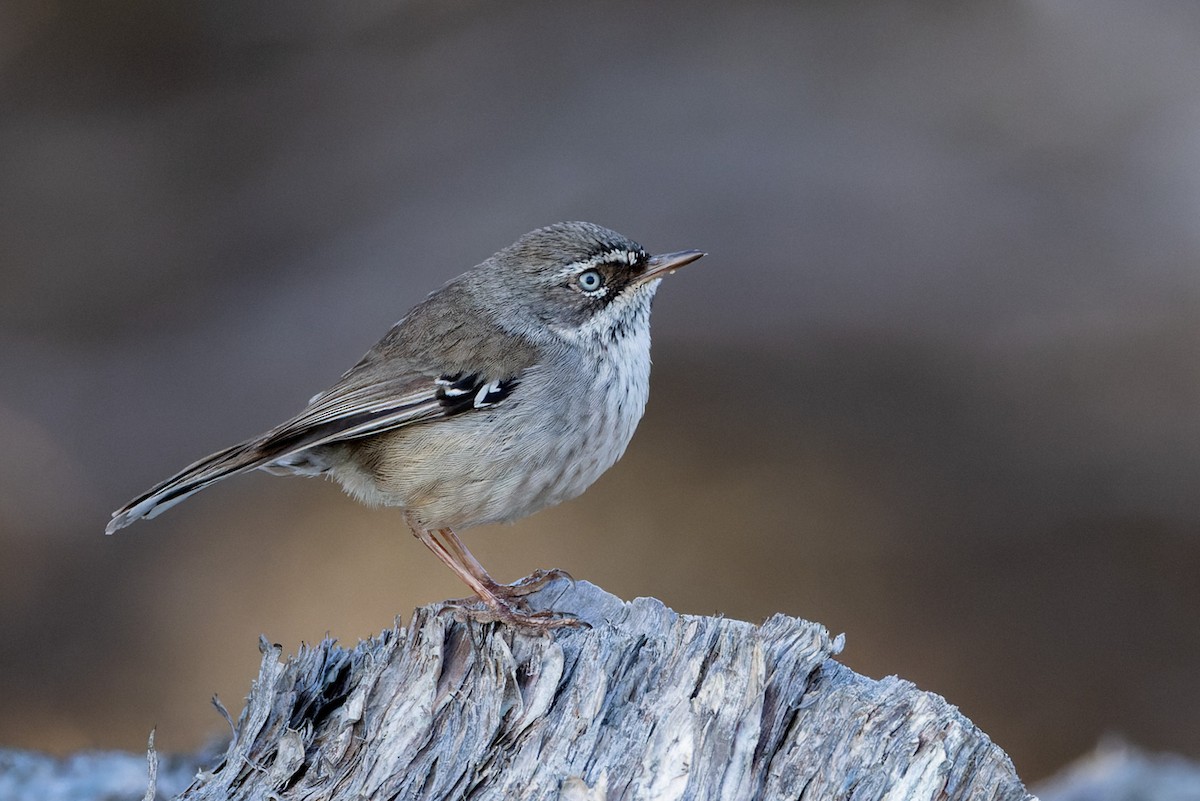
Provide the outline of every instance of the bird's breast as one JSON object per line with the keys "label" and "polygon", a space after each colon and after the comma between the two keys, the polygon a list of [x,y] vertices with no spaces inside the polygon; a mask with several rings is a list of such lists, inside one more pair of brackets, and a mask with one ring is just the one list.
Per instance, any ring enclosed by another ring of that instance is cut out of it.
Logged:
{"label": "bird's breast", "polygon": [[579,495],[620,458],[633,435],[649,397],[649,330],[640,335],[636,331],[613,342],[598,342],[557,354],[525,372],[511,395],[493,407],[417,425],[382,435],[359,452],[352,475],[337,477],[348,490],[366,500],[407,508],[426,527],[464,528],[481,524],[511,521]]}
{"label": "bird's breast", "polygon": [[567,362],[548,365],[540,373],[529,394],[521,397],[512,410],[511,438],[518,447],[499,451],[496,466],[502,474],[479,522],[498,522],[516,519],[580,495],[622,456],[643,414],[648,399],[650,363],[648,330],[644,336],[630,335],[610,344],[601,342],[577,350]]}

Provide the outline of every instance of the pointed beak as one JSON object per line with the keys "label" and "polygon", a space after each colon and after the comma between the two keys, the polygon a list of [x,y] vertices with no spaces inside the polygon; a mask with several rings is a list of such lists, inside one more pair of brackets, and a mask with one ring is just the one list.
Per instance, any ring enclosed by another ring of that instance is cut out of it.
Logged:
{"label": "pointed beak", "polygon": [[697,260],[707,254],[698,250],[686,250],[671,253],[656,255],[650,258],[647,263],[647,270],[637,279],[639,283],[663,277]]}

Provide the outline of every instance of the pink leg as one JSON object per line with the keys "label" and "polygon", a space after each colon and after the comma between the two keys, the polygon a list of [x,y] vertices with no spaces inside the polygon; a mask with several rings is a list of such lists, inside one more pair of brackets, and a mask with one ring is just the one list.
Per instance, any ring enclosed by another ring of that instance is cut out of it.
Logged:
{"label": "pink leg", "polygon": [[[415,536],[464,582],[487,607],[489,611],[482,614],[463,609],[469,614],[480,619],[497,620],[519,628],[543,631],[555,628],[586,625],[573,618],[557,618],[548,613],[525,614],[512,608],[506,599],[523,593],[497,593],[494,588],[505,587],[494,582],[478,562],[448,528],[430,532],[409,520],[410,526]],[[450,543],[439,540],[438,533]]]}
{"label": "pink leg", "polygon": [[469,571],[495,595],[508,599],[517,598],[531,594],[555,579],[561,577],[571,580],[569,574],[561,570],[539,571],[512,584],[503,584],[495,581],[451,529],[444,528],[433,532],[432,536],[440,538],[442,545],[455,556],[458,562]]}

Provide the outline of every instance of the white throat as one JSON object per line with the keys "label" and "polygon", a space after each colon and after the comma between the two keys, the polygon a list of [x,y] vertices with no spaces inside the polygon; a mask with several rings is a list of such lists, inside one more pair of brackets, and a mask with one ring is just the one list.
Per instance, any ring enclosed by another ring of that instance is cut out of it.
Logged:
{"label": "white throat", "polygon": [[579,327],[553,326],[552,330],[560,338],[575,345],[602,347],[608,349],[621,346],[621,340],[644,338],[648,349],[651,302],[662,279],[652,279],[629,290],[614,300]]}

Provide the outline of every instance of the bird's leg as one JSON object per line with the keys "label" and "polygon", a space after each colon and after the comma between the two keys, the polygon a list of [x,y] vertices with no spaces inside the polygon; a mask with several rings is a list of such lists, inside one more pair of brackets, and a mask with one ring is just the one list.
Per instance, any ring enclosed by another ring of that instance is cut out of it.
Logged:
{"label": "bird's leg", "polygon": [[487,621],[500,621],[519,628],[543,631],[554,628],[587,625],[577,619],[553,617],[551,613],[526,614],[514,610],[505,599],[493,591],[472,569],[480,564],[471,556],[473,564],[469,567],[460,561],[460,557],[434,536],[434,532],[409,523],[414,535],[465,583],[488,608],[488,612],[479,612],[464,608],[462,611],[472,617]]}
{"label": "bird's leg", "polygon": [[566,571],[557,569],[549,570],[540,570],[511,584],[503,584],[495,581],[481,564],[450,528],[441,528],[431,535],[439,538],[443,546],[456,557],[460,564],[468,570],[494,594],[507,599],[519,598],[531,594],[557,578],[564,578],[574,581]]}

